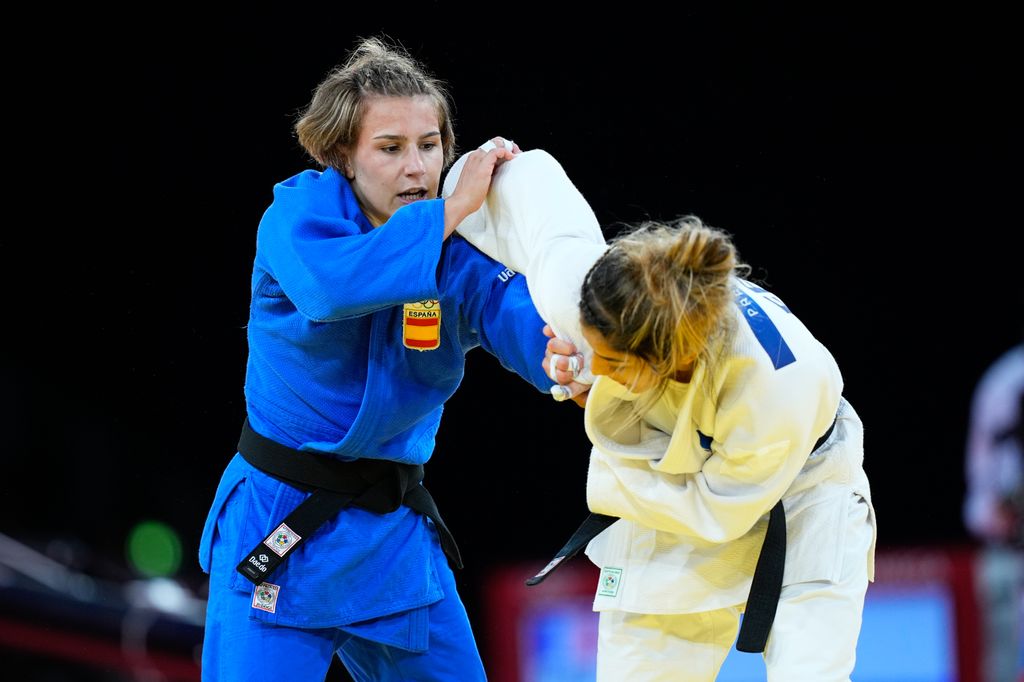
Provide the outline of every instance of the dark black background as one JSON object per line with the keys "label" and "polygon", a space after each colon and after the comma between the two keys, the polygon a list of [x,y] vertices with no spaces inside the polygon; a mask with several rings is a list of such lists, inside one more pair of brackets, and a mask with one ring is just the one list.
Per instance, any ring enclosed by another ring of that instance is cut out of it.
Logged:
{"label": "dark black background", "polygon": [[[380,16],[342,14],[212,16],[156,10],[152,16],[61,16],[60,31],[12,23],[31,45],[10,60],[8,212],[3,238],[7,350],[3,356],[4,494],[0,500],[1,531],[36,546],[73,545],[83,566],[129,577],[122,550],[127,530],[142,519],[164,520],[180,532],[186,552],[179,578],[203,592],[194,550],[222,467],[232,455],[242,417],[248,289],[255,230],[275,183],[309,166],[291,131],[294,115],[357,37],[387,32],[450,85],[461,151],[499,133],[558,156],[612,236],[620,223],[692,212],[733,233],[743,258],[833,352],[845,374],[846,392],[866,424],[866,467],[872,482],[883,548],[968,542],[961,521],[964,447],[970,392],[985,366],[1022,337],[1019,245],[1019,49],[1007,16],[976,10],[969,15],[807,10],[790,13],[665,10],[642,16],[562,16],[522,11],[466,13],[438,3],[413,7],[382,7]],[[577,406],[553,403],[476,349],[467,358],[467,379],[448,407],[426,479],[461,547],[468,567],[458,575],[473,618],[482,618],[481,584],[490,569],[510,560],[543,565],[585,511],[584,484],[588,449]]]}

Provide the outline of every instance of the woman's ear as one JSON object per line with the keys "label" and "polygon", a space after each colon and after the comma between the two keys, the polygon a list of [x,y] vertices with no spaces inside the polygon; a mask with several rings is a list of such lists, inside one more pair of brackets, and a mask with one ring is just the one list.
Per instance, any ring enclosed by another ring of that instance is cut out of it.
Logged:
{"label": "woman's ear", "polygon": [[338,147],[338,151],[340,159],[340,169],[342,173],[350,182],[355,176],[350,160],[350,156],[347,149],[340,145]]}

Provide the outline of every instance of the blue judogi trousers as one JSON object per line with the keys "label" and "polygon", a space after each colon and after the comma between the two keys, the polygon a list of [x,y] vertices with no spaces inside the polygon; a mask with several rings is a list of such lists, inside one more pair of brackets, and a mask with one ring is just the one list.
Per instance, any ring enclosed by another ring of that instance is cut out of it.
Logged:
{"label": "blue judogi trousers", "polygon": [[228,582],[239,558],[230,555],[218,536],[214,541],[206,629],[202,657],[202,679],[206,682],[235,682],[239,680],[279,680],[321,682],[326,676],[334,654],[338,656],[356,682],[406,682],[410,680],[445,682],[484,682],[486,676],[465,608],[456,590],[454,575],[438,542],[434,542],[434,559],[444,594],[441,600],[427,607],[429,642],[426,652],[415,652],[369,640],[349,632],[344,628],[307,629],[266,624],[251,618],[253,594],[232,589]]}

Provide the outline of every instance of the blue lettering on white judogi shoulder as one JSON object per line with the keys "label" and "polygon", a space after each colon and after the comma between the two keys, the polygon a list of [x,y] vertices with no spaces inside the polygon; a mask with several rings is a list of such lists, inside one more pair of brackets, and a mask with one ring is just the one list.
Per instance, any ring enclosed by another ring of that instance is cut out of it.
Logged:
{"label": "blue lettering on white judogi shoulder", "polygon": [[[775,369],[779,369],[796,361],[795,357],[788,345],[782,337],[778,329],[772,321],[749,293],[737,286],[735,290],[736,295],[735,301],[758,341],[770,357]],[[768,293],[764,290],[749,284],[752,290]],[[778,305],[788,312],[790,311],[781,301],[777,301]]]}

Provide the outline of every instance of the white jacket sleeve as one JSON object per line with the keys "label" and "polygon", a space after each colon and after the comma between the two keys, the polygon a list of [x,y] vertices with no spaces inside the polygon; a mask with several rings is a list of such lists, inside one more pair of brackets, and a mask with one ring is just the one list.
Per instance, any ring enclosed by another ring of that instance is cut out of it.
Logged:
{"label": "white jacket sleeve", "polygon": [[[540,315],[558,337],[572,342],[584,356],[584,371],[577,380],[584,384],[594,382],[589,370],[592,352],[580,332],[579,300],[582,281],[593,264],[608,247],[592,209],[555,158],[541,149],[523,151],[513,159],[506,161],[496,170],[488,196],[481,208],[466,218],[457,229],[460,235],[492,258],[525,275],[531,297]],[[451,168],[444,183],[443,197],[453,193],[466,158],[465,154]]]}

